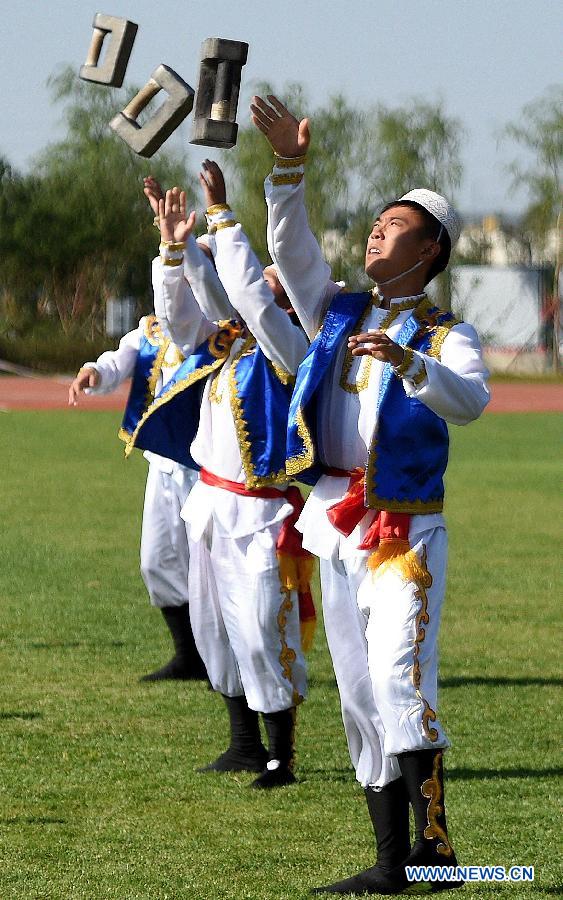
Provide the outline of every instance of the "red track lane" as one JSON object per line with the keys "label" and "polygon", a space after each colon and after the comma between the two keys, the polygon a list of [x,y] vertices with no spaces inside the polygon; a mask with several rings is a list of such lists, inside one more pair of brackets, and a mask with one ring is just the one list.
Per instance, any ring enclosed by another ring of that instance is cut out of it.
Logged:
{"label": "red track lane", "polygon": [[[112,410],[119,411],[123,410],[129,390],[129,382],[124,383],[115,393],[99,396],[83,396],[78,406],[71,410],[68,406],[68,388],[72,379],[56,378],[27,378],[15,376],[0,376],[0,410],[23,410],[68,409],[72,411]],[[563,412],[563,384],[519,383],[493,383],[492,388],[492,399],[487,409],[488,413],[509,412]]]}

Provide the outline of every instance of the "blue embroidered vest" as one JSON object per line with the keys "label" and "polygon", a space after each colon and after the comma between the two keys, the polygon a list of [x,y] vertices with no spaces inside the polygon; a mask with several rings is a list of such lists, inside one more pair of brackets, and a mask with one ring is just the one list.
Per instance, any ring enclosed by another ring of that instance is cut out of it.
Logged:
{"label": "blue embroidered vest", "polygon": [[[253,489],[287,482],[285,467],[285,437],[293,377],[272,364],[256,344],[253,337],[249,336],[231,363],[229,377],[230,404],[235,424],[247,489]],[[240,335],[240,327],[234,323],[227,323],[186,359],[144,413],[131,438],[131,445],[155,452],[184,464],[199,424],[199,412],[205,378],[220,368],[228,358],[232,343]]]}
{"label": "blue embroidered vest", "polygon": [[[448,433],[446,423],[420,401],[406,395],[400,379],[395,376],[389,363],[384,365],[377,402],[377,429],[370,446],[366,466],[366,507],[412,514],[442,511],[444,493],[443,478],[448,458]],[[353,294],[341,292],[335,296],[325,317],[322,328],[312,344],[298,371],[289,413],[286,471],[313,485],[322,472],[317,449],[317,402],[335,352],[342,342],[353,332],[371,300],[369,293]],[[449,330],[457,321],[452,314],[432,305],[425,297],[404,322],[395,341],[400,344],[439,358],[441,346]]]}

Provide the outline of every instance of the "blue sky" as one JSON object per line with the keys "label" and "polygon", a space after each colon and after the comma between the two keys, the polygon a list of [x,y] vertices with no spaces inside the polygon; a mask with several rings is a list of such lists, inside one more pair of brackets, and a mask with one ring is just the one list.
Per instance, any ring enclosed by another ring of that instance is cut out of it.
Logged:
{"label": "blue sky", "polygon": [[[517,120],[522,106],[539,97],[561,78],[561,5],[553,0],[395,0],[387,3],[308,0],[261,3],[256,0],[211,0],[205,3],[114,0],[103,8],[82,0],[45,0],[28,4],[10,4],[2,0],[2,52],[3,90],[0,96],[0,150],[18,170],[28,170],[36,153],[61,134],[60,110],[51,105],[45,81],[59,65],[67,63],[78,69],[86,58],[94,13],[100,11],[129,18],[140,24],[126,79],[143,84],[157,64],[165,62],[196,88],[200,45],[203,39],[215,35],[249,42],[249,62],[244,69],[238,121],[248,120],[247,101],[254,81],[269,79],[280,90],[288,80],[304,83],[313,107],[325,104],[331,94],[342,92],[353,105],[398,105],[414,95],[430,100],[443,99],[447,112],[461,120],[464,126],[463,155],[465,178],[457,199],[463,212],[521,212],[526,202],[525,194],[513,191],[504,167],[519,151],[509,143],[498,146],[498,134],[505,122]],[[170,141],[187,144],[189,127],[185,122]],[[200,148],[190,148],[189,157],[195,167],[202,155]]]}

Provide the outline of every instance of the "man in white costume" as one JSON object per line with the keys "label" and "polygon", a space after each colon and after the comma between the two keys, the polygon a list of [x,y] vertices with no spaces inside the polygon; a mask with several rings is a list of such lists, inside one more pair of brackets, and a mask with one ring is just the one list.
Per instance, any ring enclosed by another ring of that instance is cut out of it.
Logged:
{"label": "man in white costume", "polygon": [[[188,575],[189,553],[185,526],[180,516],[180,511],[197,479],[197,471],[154,453],[145,453],[149,464],[143,510],[139,567],[152,605],[160,609],[172,637],[175,652],[171,660],[161,668],[142,677],[143,682],[167,679],[197,679],[206,677],[205,669],[194,642],[188,608]],[[146,382],[151,381],[153,394],[174,374],[183,358],[172,342],[164,336],[154,316],[144,316],[137,328],[122,337],[117,350],[104,352],[95,362],[87,362],[80,369],[69,390],[69,404],[76,405],[81,393],[102,394],[113,392],[125,379],[134,377],[142,346],[155,348],[148,376],[140,390],[146,389]],[[129,436],[123,428],[119,434],[127,441]]]}
{"label": "man in white costume", "polygon": [[[446,199],[428,189],[414,190],[388,205],[377,215],[367,241],[365,271],[377,286],[372,293],[346,294],[330,279],[330,270],[308,225],[304,201],[304,163],[309,141],[308,120],[297,121],[275,97],[254,98],[251,108],[255,125],[266,135],[276,155],[274,168],[265,185],[269,215],[268,246],[284,288],[312,343],[298,374],[288,422],[288,473],[316,483],[298,522],[305,547],[320,556],[325,628],[341,697],[343,719],[352,761],[364,790],[378,848],[376,866],[314,892],[398,894],[409,887],[405,865],[457,865],[447,833],[443,796],[442,755],[449,743],[437,715],[437,635],[445,588],[447,537],[442,512],[444,471],[447,463],[447,423],[465,424],[478,417],[488,402],[487,375],[475,329],[434,306],[425,294],[425,285],[444,268],[461,229],[457,215]],[[411,849],[409,831],[409,803],[414,812],[416,838]],[[429,884],[433,891],[462,885],[456,879]]]}
{"label": "man in white costume", "polygon": [[[197,478],[196,464],[187,466],[156,453],[146,452],[145,456],[149,463],[143,510],[140,551],[140,569],[152,605],[160,609],[171,635],[175,652],[171,660],[159,669],[142,677],[141,681],[158,681],[168,679],[206,679],[206,671],[193,639],[188,602],[188,580],[189,554],[187,534],[180,512]],[[132,386],[120,434],[129,451],[130,439],[140,417],[156,394],[173,376],[184,358],[180,351],[163,332],[155,316],[144,316],[137,327],[122,338],[116,351],[105,351],[95,362],[87,362],[81,368],[69,389],[69,405],[77,405],[81,393],[92,394],[106,394],[116,390],[128,377],[133,379]],[[229,302],[211,263],[204,255],[207,249],[204,238],[197,250],[194,280],[205,279],[205,312],[211,318],[216,318]],[[144,192],[156,213],[162,192],[158,183],[150,176],[145,181]]]}
{"label": "man in white costume", "polygon": [[[278,305],[245,236],[222,195],[211,186],[213,172],[224,193],[220,169],[208,163],[205,182],[216,269],[232,305],[225,306],[226,317],[235,308],[244,321],[215,324],[199,308],[205,306],[205,287],[193,277],[200,260],[192,233],[194,214],[186,221],[184,192],[169,191],[160,206],[161,256],[154,269],[155,309],[162,325],[186,357],[202,359],[200,367],[183,377],[180,369],[175,386],[160,393],[132,441],[143,447],[147,432],[158,434],[169,408],[200,381],[204,383],[199,423],[189,453],[202,470],[183,510],[189,532],[190,560],[190,610],[195,638],[213,688],[224,696],[230,723],[230,747],[203,771],[254,771],[260,773],[251,786],[264,789],[293,783],[293,747],[295,708],[306,696],[306,670],[301,648],[297,581],[284,567],[284,541],[291,518],[295,519],[295,489],[289,489],[285,471],[285,426],[293,377],[307,349],[307,338]],[[267,753],[261,741],[258,714],[262,714],[269,742]],[[185,272],[193,290],[186,289]]]}

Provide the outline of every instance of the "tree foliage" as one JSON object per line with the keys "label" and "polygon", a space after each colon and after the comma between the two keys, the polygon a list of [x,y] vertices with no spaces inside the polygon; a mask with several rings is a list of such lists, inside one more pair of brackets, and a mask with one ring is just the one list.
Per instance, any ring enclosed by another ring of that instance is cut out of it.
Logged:
{"label": "tree foliage", "polygon": [[146,305],[150,295],[150,260],[157,247],[156,233],[152,227],[152,215],[142,191],[142,177],[150,172],[165,184],[180,183],[194,191],[183,160],[161,151],[150,163],[137,157],[108,127],[108,122],[124,103],[118,91],[80,81],[69,68],[49,80],[54,101],[63,105],[67,130],[64,139],[47,147],[35,163],[32,174],[24,177],[15,174],[5,162],[0,172],[1,275],[3,283],[9,286],[8,297],[4,296],[4,314],[14,299],[18,308],[38,307],[39,313],[54,310],[66,333],[78,325],[94,333],[102,328],[105,302],[109,296],[133,295]]}
{"label": "tree foliage", "polygon": [[520,145],[526,153],[528,161],[514,160],[509,168],[515,187],[524,187],[528,192],[530,203],[524,217],[523,224],[535,238],[536,247],[544,248],[549,231],[555,226],[562,209],[562,201],[563,127],[563,87],[553,87],[541,98],[523,107],[519,121],[508,125],[504,131],[504,136]]}

